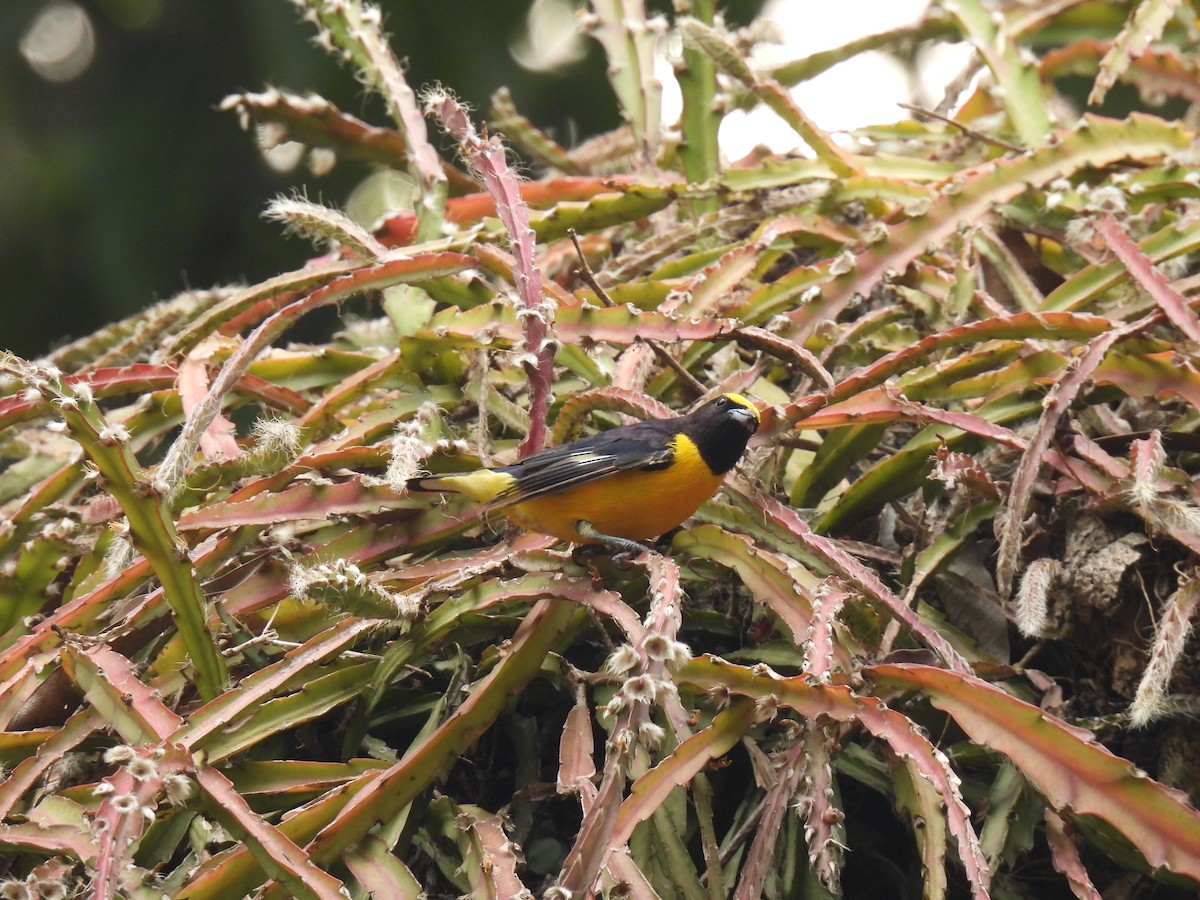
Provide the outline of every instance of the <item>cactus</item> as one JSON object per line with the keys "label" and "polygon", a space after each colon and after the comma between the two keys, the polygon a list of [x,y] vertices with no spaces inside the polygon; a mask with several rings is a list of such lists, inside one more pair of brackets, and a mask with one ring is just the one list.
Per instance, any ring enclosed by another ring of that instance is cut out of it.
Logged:
{"label": "cactus", "polygon": [[[370,223],[295,196],[269,202],[268,217],[317,244],[320,257],[254,286],[187,293],[34,361],[0,355],[0,895],[127,897],[547,896],[852,897],[878,892],[879,864],[920,875],[922,896],[1093,896],[1119,889],[1189,897],[1200,882],[1200,785],[1168,750],[1194,743],[1196,657],[1185,652],[1197,606],[1197,281],[1187,262],[1200,245],[1194,123],[1156,115],[1147,102],[1120,118],[1071,106],[1066,76],[1096,76],[1095,98],[1119,82],[1193,101],[1200,63],[1170,2],[1138,4],[1122,27],[1112,5],[943,3],[915,25],[766,71],[749,62],[753,33],[731,33],[711,3],[680,4],[668,22],[629,0],[596,2],[579,25],[603,46],[626,126],[580,147],[559,146],[499,90],[490,126],[442,87],[409,86],[376,8],[354,0],[297,0],[321,44],[383,100],[390,123],[365,123],[320,99],[270,90],[225,101],[243,127],[298,141],[342,165],[385,165],[409,179],[412,202]],[[574,551],[490,520],[465,502],[440,507],[401,489],[414,474],[500,464],[589,430],[684,409],[708,392],[738,391],[762,405],[762,429],[736,474],[691,520],[633,561]],[[831,138],[798,106],[786,88],[858,53],[951,39],[971,45],[983,74],[943,112]],[[721,117],[760,102],[781,113],[814,156],[721,162],[714,150]],[[654,49],[663,35],[679,44],[684,110],[678,141],[661,122]],[[315,344],[286,344],[287,330],[316,310],[357,297],[372,311]],[[440,155],[432,127],[458,144],[458,158]],[[519,150],[542,168],[522,178]]]}

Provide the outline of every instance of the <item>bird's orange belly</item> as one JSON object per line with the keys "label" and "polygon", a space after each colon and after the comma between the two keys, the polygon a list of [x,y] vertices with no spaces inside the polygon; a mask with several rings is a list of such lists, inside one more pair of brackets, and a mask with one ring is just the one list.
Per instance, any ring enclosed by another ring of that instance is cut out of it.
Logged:
{"label": "bird's orange belly", "polygon": [[653,539],[682,523],[713,495],[722,481],[697,456],[693,459],[678,459],[670,469],[653,471],[639,470],[615,474],[595,481],[511,506],[502,511],[523,528],[575,542],[596,543],[578,534],[577,525],[580,520],[588,521],[594,530],[605,535],[641,541]]}

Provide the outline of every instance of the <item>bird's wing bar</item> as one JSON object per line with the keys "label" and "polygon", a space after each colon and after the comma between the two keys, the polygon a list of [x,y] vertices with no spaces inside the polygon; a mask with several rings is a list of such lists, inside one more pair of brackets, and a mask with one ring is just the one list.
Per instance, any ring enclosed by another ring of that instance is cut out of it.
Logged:
{"label": "bird's wing bar", "polygon": [[544,451],[501,470],[515,479],[512,485],[496,497],[492,504],[493,508],[500,508],[558,492],[620,472],[662,466],[673,460],[674,450],[670,445],[662,446],[661,440],[650,442],[625,435],[608,442],[603,433],[593,438]]}

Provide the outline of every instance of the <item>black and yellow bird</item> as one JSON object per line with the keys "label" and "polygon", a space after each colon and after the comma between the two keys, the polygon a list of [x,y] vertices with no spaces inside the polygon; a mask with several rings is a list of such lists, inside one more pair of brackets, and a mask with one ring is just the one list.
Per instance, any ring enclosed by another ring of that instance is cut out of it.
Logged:
{"label": "black and yellow bird", "polygon": [[410,479],[406,484],[409,491],[461,493],[502,513],[523,528],[578,543],[609,545],[634,554],[646,548],[638,542],[653,539],[683,522],[714,494],[726,474],[737,464],[761,420],[754,403],[737,394],[720,395],[688,415],[629,424],[538,452],[509,466]]}

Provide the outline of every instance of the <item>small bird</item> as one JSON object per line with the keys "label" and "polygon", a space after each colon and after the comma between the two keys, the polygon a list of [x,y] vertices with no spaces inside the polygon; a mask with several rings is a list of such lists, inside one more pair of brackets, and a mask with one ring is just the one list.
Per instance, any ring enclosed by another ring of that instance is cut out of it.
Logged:
{"label": "small bird", "polygon": [[409,492],[449,492],[463,494],[501,512],[524,529],[583,544],[604,544],[635,555],[647,548],[639,541],[653,539],[683,522],[714,494],[728,472],[735,467],[760,423],[759,412],[751,401],[737,394],[726,393],[682,417],[648,420],[619,427],[538,452],[511,465],[462,474],[419,477],[407,481]]}

